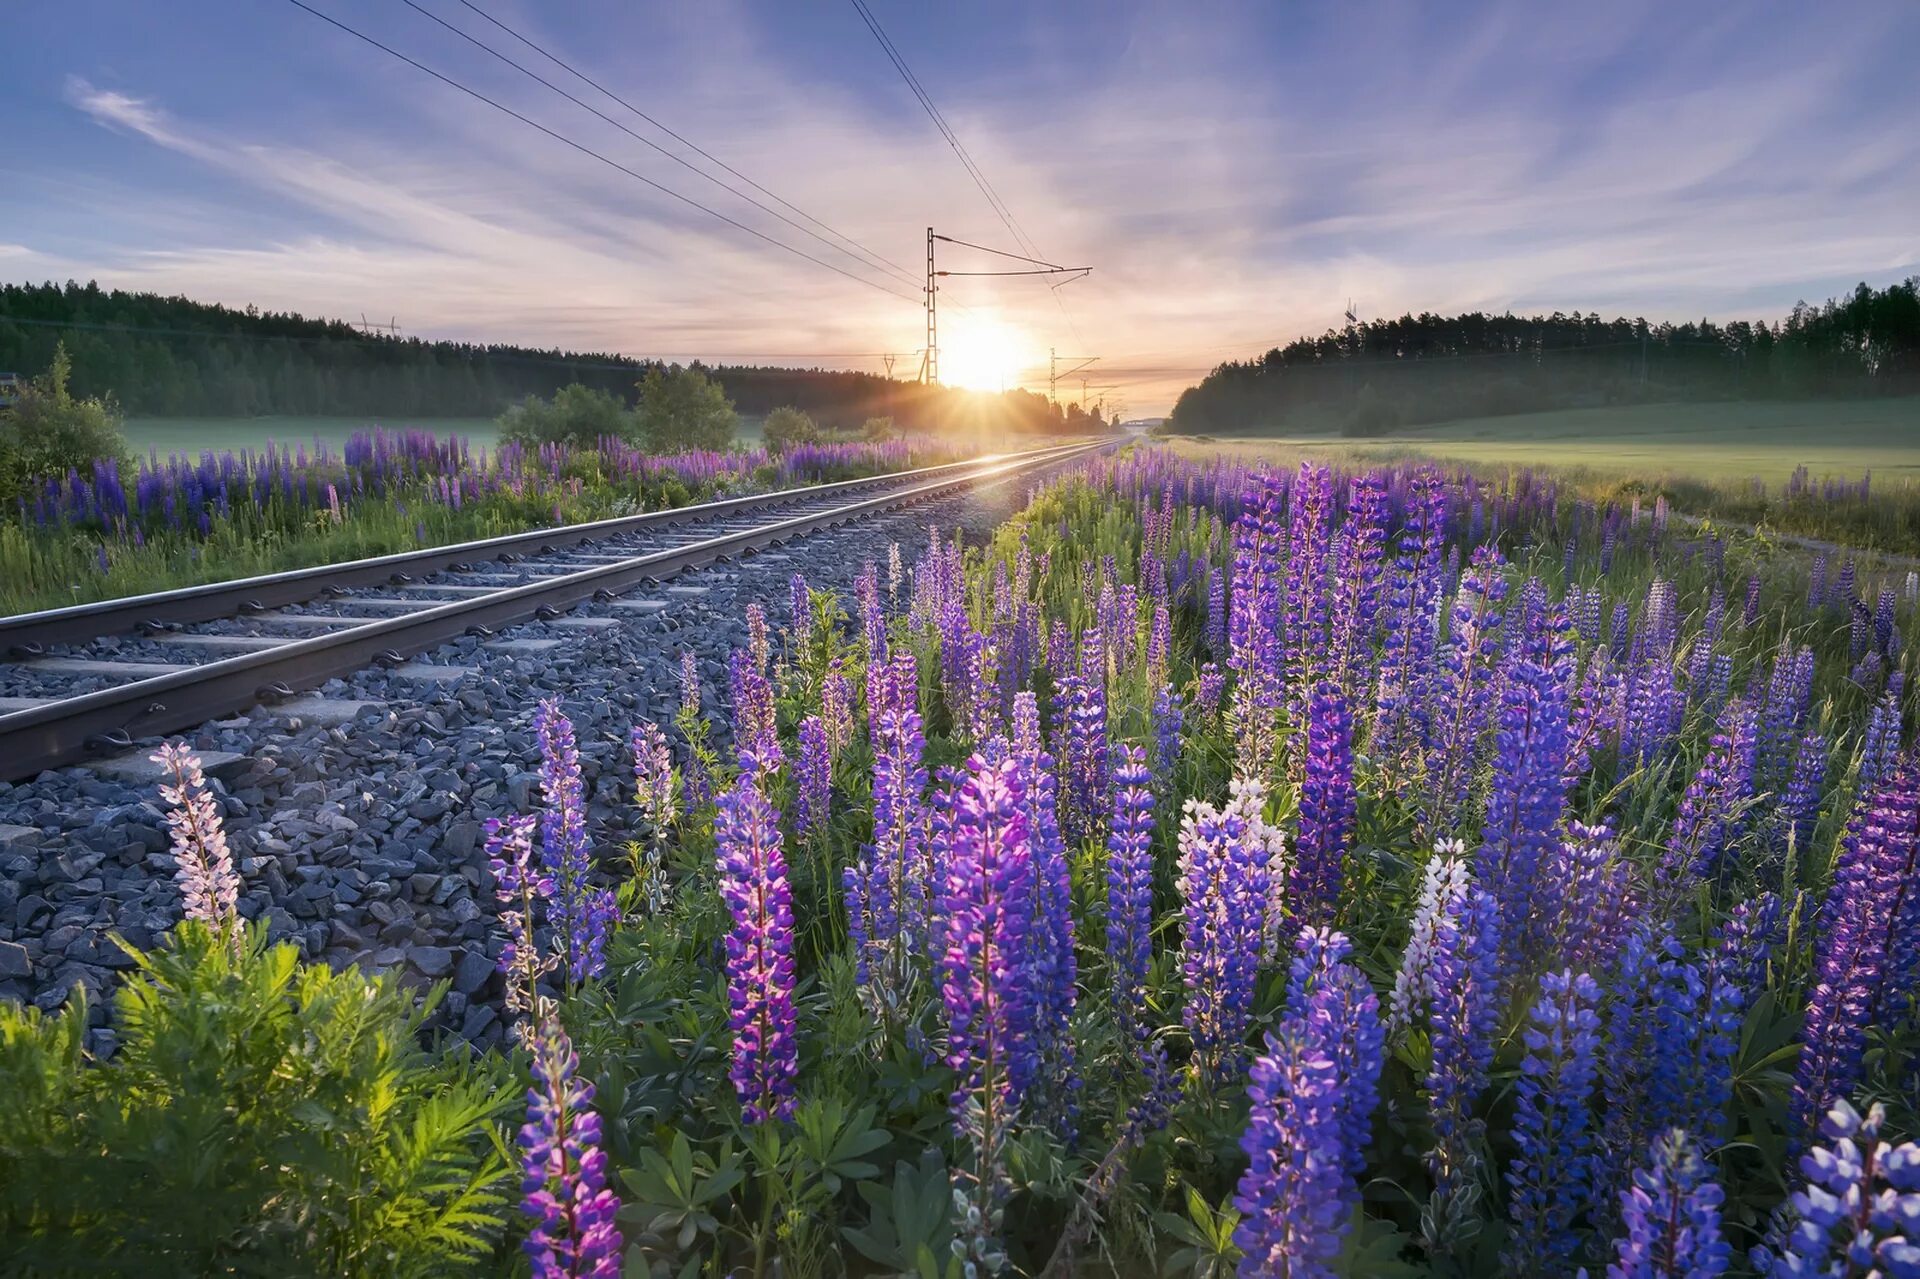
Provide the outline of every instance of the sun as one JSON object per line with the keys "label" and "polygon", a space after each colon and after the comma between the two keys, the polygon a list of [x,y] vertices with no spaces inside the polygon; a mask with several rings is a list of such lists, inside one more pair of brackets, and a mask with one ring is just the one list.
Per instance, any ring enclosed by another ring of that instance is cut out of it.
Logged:
{"label": "sun", "polygon": [[949,386],[985,391],[1006,390],[1018,385],[1026,344],[1015,330],[995,319],[957,321],[950,326],[944,325],[940,345],[940,381]]}

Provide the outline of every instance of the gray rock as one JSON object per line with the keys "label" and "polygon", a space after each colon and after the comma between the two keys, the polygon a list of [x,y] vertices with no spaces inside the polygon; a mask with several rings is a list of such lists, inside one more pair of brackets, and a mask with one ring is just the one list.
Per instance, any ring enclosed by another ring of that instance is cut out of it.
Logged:
{"label": "gray rock", "polygon": [[33,968],[25,948],[17,942],[0,942],[0,978],[23,978],[32,976]]}
{"label": "gray rock", "polygon": [[414,968],[427,977],[437,979],[448,975],[453,970],[453,954],[448,948],[439,946],[416,946],[409,953],[409,958]]}
{"label": "gray rock", "polygon": [[454,970],[453,983],[455,990],[469,996],[475,996],[486,986],[496,969],[496,962],[483,953],[469,950],[462,952]]}

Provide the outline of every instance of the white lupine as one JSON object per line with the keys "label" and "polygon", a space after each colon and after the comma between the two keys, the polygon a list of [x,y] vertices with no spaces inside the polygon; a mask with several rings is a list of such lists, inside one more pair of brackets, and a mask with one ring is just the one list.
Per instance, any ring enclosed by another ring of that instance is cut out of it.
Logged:
{"label": "white lupine", "polygon": [[1426,865],[1424,878],[1411,923],[1411,932],[1392,991],[1386,1025],[1388,1037],[1399,1037],[1409,1028],[1417,1005],[1432,997],[1431,962],[1442,917],[1465,896],[1473,881],[1465,856],[1464,841],[1444,838],[1435,843],[1433,858]]}
{"label": "white lupine", "polygon": [[1285,895],[1289,868],[1285,830],[1281,827],[1268,823],[1264,816],[1266,784],[1258,778],[1239,778],[1230,782],[1230,796],[1227,811],[1239,814],[1246,827],[1246,841],[1258,852],[1266,867],[1266,919],[1262,963],[1273,963],[1280,955],[1282,946],[1292,939],[1285,933],[1286,905]]}
{"label": "white lupine", "polygon": [[149,758],[165,767],[173,783],[159,786],[161,796],[169,806],[166,820],[172,834],[172,851],[177,867],[175,879],[181,890],[185,916],[217,928],[231,927],[236,921],[239,888],[217,803],[206,789],[200,758],[182,742],[165,743]]}

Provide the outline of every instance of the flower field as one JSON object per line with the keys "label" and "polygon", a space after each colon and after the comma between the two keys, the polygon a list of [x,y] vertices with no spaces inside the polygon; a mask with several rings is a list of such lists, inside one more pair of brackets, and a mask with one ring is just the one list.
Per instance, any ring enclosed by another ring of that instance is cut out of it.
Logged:
{"label": "flower field", "polygon": [[580,522],[766,489],[855,478],[959,459],[955,453],[925,440],[799,445],[777,456],[762,448],[655,456],[611,437],[590,448],[505,445],[491,451],[471,449],[464,438],[413,431],[376,430],[354,434],[339,451],[323,444],[145,457],[128,474],[114,457],[45,482],[0,518],[0,612],[19,612],[519,531],[548,523]]}
{"label": "flower field", "polygon": [[[544,1275],[1836,1276],[1920,1275],[1920,776],[1907,725],[1920,575],[1773,550],[1686,524],[1662,503],[1597,503],[1527,471],[1486,478],[1415,462],[1361,472],[1269,468],[1140,447],[1051,483],[984,548],[942,538],[867,566],[851,599],[808,588],[751,607],[729,667],[729,723],[703,719],[693,655],[678,716],[632,726],[628,775],[589,778],[563,705],[543,703],[531,723],[542,764],[533,806],[487,827],[514,1051],[475,1062],[387,1061],[385,1129],[330,1093],[291,1109],[289,1140],[338,1122],[364,1163],[324,1184],[285,1172],[227,1224],[156,1253],[226,1270],[307,1249],[344,1273],[476,1270]],[[0,1011],[0,1073],[15,1080],[0,1158],[92,1160],[146,1110],[165,1111],[166,1053],[162,1011],[201,987],[220,1008],[280,958],[234,910],[234,866],[190,758],[165,750],[187,922],[118,997],[139,1052],[82,1072],[71,1019]],[[0,1196],[0,1240],[81,1241],[128,1238],[117,1209],[13,1181]],[[121,1128],[64,1118],[74,1089],[113,1099]],[[121,497],[126,520],[169,519],[165,497]],[[1866,503],[1870,495],[1803,484],[1794,500]],[[405,1216],[360,1220],[341,1206],[373,1195]],[[237,1091],[285,1072],[256,1067],[205,1086]],[[224,1043],[217,1011],[197,1031]]]}

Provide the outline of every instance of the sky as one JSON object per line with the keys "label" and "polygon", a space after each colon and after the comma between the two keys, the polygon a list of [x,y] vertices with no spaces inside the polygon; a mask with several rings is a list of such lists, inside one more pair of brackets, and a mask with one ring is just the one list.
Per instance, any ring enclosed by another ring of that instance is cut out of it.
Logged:
{"label": "sky", "polygon": [[[1047,388],[1048,357],[1096,357],[1085,393],[1130,416],[1158,415],[1210,366],[1341,324],[1343,312],[1590,311],[1665,319],[1775,319],[1795,303],[1920,273],[1920,3],[1840,0],[1818,5],[1615,1],[1577,6],[1478,0],[1437,3],[867,3],[996,196],[990,203],[847,0],[659,4],[614,0],[305,0],[309,5],[551,130],[547,135],[282,0],[13,0],[0,22],[12,59],[0,89],[0,281],[80,280],[313,315],[394,320],[407,334],[674,358],[863,368],[918,373],[927,231],[1093,270],[1085,279],[948,277],[940,282],[942,370],[948,381]],[[958,271],[1022,265],[940,244],[938,267]],[[457,28],[607,116],[599,117],[456,34]],[[515,38],[515,32],[619,97],[621,106]],[[718,168],[627,109],[636,108],[742,176]]]}

